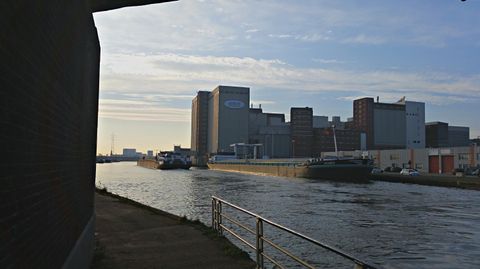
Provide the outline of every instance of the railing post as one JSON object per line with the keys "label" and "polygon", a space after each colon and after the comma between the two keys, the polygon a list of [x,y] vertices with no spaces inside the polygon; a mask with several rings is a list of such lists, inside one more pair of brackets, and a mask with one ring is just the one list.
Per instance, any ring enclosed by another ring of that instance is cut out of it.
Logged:
{"label": "railing post", "polygon": [[215,217],[215,200],[216,202],[215,198],[212,197],[211,206],[211,211],[212,209],[211,213],[212,227],[215,231],[216,230]]}
{"label": "railing post", "polygon": [[217,215],[217,230],[219,235],[222,236],[223,234],[223,230],[221,226],[222,222],[222,205],[221,201],[217,201],[217,211],[216,209]]}
{"label": "railing post", "polygon": [[257,265],[257,269],[262,269],[264,268],[263,249],[263,224],[262,220],[258,217],[256,219],[256,251]]}

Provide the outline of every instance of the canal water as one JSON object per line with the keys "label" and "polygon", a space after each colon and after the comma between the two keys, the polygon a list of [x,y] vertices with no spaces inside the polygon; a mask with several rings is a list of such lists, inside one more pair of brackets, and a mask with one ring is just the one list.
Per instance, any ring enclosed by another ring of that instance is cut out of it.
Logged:
{"label": "canal water", "polygon": [[[290,228],[340,249],[383,268],[480,268],[480,191],[384,182],[362,184],[241,174],[200,169],[182,170],[155,170],[138,167],[133,161],[107,164],[97,164],[97,186],[106,187],[109,191],[174,214],[198,220],[211,226],[211,195],[215,195]],[[265,227],[265,235],[288,247],[318,267],[353,268],[352,264],[315,246],[297,240],[272,228]],[[255,221],[231,211],[226,211],[253,226]],[[230,239],[236,244],[247,250],[240,242]],[[281,258],[290,268],[295,265]],[[266,250],[277,256],[273,249]]]}

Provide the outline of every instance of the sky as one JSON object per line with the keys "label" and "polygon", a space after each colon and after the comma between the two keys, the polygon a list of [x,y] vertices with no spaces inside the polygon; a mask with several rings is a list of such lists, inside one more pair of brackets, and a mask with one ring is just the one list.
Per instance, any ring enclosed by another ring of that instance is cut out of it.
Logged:
{"label": "sky", "polygon": [[288,121],[290,107],[313,107],[314,115],[339,116],[344,120],[353,115],[353,99],[379,96],[381,102],[394,102],[406,95],[406,100],[426,102],[426,121],[443,121],[453,125],[470,127],[470,135],[473,139],[480,135],[480,0],[422,0],[385,1],[381,0],[344,0],[340,1],[308,0],[291,1],[281,0],[184,0],[176,2],[118,9],[94,14],[101,46],[99,115],[97,152],[103,154],[110,153],[113,135],[114,153],[121,153],[123,148],[135,148],[141,152],[173,149],[173,145],[190,146],[191,101],[199,90],[212,90],[218,85],[244,86],[250,88],[250,98],[255,107],[261,104],[264,112],[285,113]]}

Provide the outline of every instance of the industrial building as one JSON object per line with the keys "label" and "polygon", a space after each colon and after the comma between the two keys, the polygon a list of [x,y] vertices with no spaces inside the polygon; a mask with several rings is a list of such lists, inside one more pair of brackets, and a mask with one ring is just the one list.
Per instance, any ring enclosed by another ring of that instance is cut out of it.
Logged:
{"label": "industrial building", "polygon": [[123,150],[123,154],[121,154],[125,157],[135,157],[137,156],[137,152],[135,148],[124,148]]}
{"label": "industrial building", "polygon": [[292,107],[290,111],[290,119],[291,117],[290,125],[291,131],[292,153],[293,157],[312,157],[313,131],[313,109],[308,107],[301,108],[297,107]]}
{"label": "industrial building", "polygon": [[405,105],[406,138],[406,148],[410,149],[425,148],[425,104],[421,102],[406,101],[404,97],[401,103]]}
{"label": "industrial building", "polygon": [[223,86],[219,86],[211,92],[205,91],[198,91],[196,96],[192,101],[191,147],[192,161],[194,165],[205,165],[209,156],[224,153],[233,152],[234,148],[231,145],[238,143],[251,144],[263,144],[258,148],[257,157],[280,158],[285,158],[290,157],[290,127],[285,121],[285,115],[276,113],[263,113],[261,107],[257,108],[249,108],[249,88],[241,87]]}
{"label": "industrial building", "polygon": [[231,144],[240,142],[247,143],[248,139],[249,101],[249,88],[244,87],[218,86],[209,94],[208,105],[208,144],[207,148],[209,153],[228,152],[232,152]]}
{"label": "industrial building", "polygon": [[457,126],[449,126],[448,129],[448,146],[451,147],[455,147],[468,146],[470,143],[470,132],[469,127]]}
{"label": "industrial building", "polygon": [[207,149],[208,143],[208,104],[209,96],[210,92],[206,91],[199,91],[196,96],[192,101],[191,137],[192,162],[195,164],[199,163],[203,165],[207,163],[208,147]]}
{"label": "industrial building", "polygon": [[285,115],[277,113],[263,113],[262,108],[250,108],[249,113],[249,143],[254,144],[260,144],[264,145],[260,149],[257,157],[270,158],[286,158],[290,157],[290,125],[285,122]]}
{"label": "industrial building", "polygon": [[[451,174],[455,168],[468,169],[475,169],[480,167],[480,146],[474,144],[469,145],[471,146],[463,147],[424,148],[422,149],[404,149],[382,150],[371,150],[366,152],[360,151],[343,151],[339,152],[339,156],[351,156],[355,157],[368,156],[373,159],[376,166],[382,169],[389,167],[412,168],[416,169],[421,173],[447,174]],[[332,155],[335,152],[323,152],[321,157]]]}
{"label": "industrial building", "polygon": [[[333,130],[330,126],[329,128],[314,128],[314,136],[312,148],[312,157],[320,157],[322,152],[335,152],[335,143]],[[337,145],[337,149],[343,151],[351,151],[360,149],[361,136],[361,132],[357,130],[353,129],[335,129],[335,134]]]}
{"label": "industrial building", "polygon": [[[277,113],[264,113],[261,107],[248,109],[249,97],[249,88],[223,86],[219,86],[211,92],[199,91],[192,102],[192,158],[194,164],[205,164],[210,155],[233,151],[232,144],[237,143],[262,145],[257,148],[256,158],[316,157],[335,150],[334,134],[331,126],[335,126],[335,134],[338,151],[369,150],[422,149],[426,147],[457,147],[469,145],[469,127],[450,126],[446,123],[437,122],[425,124],[425,103],[408,101],[403,98],[395,103],[381,103],[371,98],[354,99],[354,117],[343,123],[339,116],[333,116],[330,122],[328,116],[314,116],[312,107],[292,107],[290,111],[290,122],[285,122],[285,115]],[[425,160],[417,166],[424,167]],[[448,157],[443,157],[449,164]]]}
{"label": "industrial building", "polygon": [[425,103],[408,101],[403,98],[395,103],[380,103],[378,97],[375,103],[373,98],[365,98],[354,100],[353,108],[354,112],[354,125],[356,129],[366,134],[366,145],[367,149],[425,148]]}
{"label": "industrial building", "polygon": [[315,116],[314,114],[313,119],[313,128],[327,128],[331,126],[331,125],[328,119],[328,116]]}
{"label": "industrial building", "polygon": [[222,86],[218,86],[212,92],[204,91],[198,92],[196,97],[192,100],[192,127],[191,140],[192,160],[195,165],[205,165],[208,155],[223,152],[233,152],[233,148],[229,146],[234,143],[248,143],[249,101],[249,88],[244,87]]}
{"label": "industrial building", "polygon": [[453,126],[449,126],[449,124],[444,122],[430,122],[425,124],[426,142],[426,147],[432,148],[445,147],[456,147],[467,146],[470,144],[469,133],[469,127]]}

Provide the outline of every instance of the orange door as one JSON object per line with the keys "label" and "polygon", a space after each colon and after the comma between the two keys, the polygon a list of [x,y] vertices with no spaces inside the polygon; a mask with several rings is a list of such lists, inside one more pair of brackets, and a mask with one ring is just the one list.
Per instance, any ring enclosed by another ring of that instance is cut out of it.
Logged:
{"label": "orange door", "polygon": [[429,173],[438,173],[439,171],[439,157],[437,156],[429,156]]}
{"label": "orange door", "polygon": [[442,173],[452,173],[454,168],[454,159],[452,155],[445,155],[447,156],[442,156]]}

